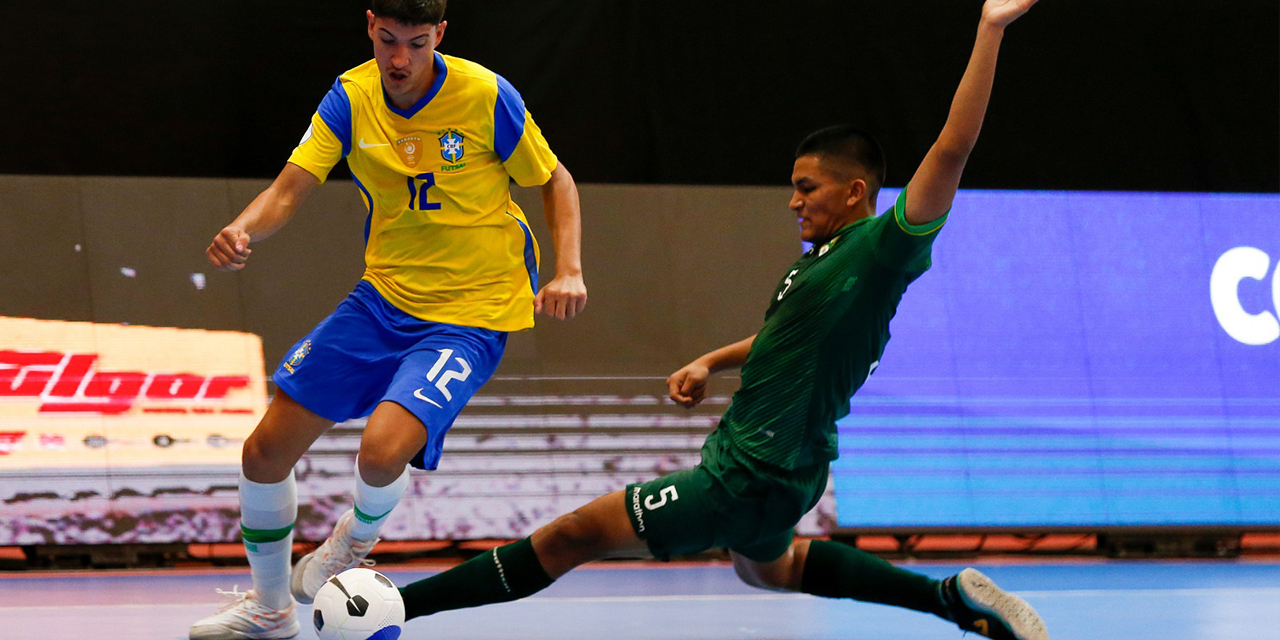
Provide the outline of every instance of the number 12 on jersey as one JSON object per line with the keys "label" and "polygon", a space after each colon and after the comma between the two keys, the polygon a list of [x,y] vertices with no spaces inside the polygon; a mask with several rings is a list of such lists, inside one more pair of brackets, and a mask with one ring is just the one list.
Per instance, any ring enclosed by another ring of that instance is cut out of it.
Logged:
{"label": "number 12 on jersey", "polygon": [[[409,210],[441,210],[441,204],[427,202],[427,190],[435,184],[434,174],[431,172],[426,172],[413,177],[407,177],[407,182],[410,200],[409,205]],[[418,183],[419,180],[423,182]]]}

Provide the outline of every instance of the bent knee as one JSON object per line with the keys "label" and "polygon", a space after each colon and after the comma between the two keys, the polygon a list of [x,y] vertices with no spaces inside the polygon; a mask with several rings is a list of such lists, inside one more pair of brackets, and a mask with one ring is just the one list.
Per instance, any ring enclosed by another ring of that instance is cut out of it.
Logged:
{"label": "bent knee", "polygon": [[393,482],[403,474],[409,461],[416,452],[407,453],[378,447],[370,448],[361,447],[358,457],[358,466],[361,477],[367,482],[375,486],[384,486]]}
{"label": "bent knee", "polygon": [[751,586],[763,589],[778,591],[787,591],[792,590],[790,577],[788,573],[779,570],[774,566],[759,564],[741,557],[734,556],[734,568],[737,575],[743,582]]}
{"label": "bent knee", "polygon": [[271,466],[271,457],[259,436],[254,432],[244,442],[242,448],[242,465],[246,474],[252,477],[254,471],[264,471]]}
{"label": "bent knee", "polygon": [[560,558],[573,560],[579,563],[600,559],[604,555],[605,537],[599,527],[575,511],[559,517],[548,526],[545,538],[546,547]]}
{"label": "bent knee", "polygon": [[252,434],[245,441],[242,448],[242,469],[244,476],[255,482],[266,483],[272,483],[281,481],[287,478],[293,466],[293,462],[288,460],[272,451],[264,443],[263,439]]}

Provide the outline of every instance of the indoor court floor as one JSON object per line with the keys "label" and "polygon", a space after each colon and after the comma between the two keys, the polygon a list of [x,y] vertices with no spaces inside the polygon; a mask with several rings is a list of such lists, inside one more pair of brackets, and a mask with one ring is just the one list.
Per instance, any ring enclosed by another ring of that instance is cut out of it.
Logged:
{"label": "indoor court floor", "polygon": [[[739,583],[728,563],[628,563],[599,565],[573,572],[545,591],[525,601],[445,613],[407,623],[403,639],[418,640],[942,640],[962,637],[960,630],[931,616],[875,605],[759,591]],[[1026,597],[1046,619],[1053,640],[1280,640],[1280,561],[1258,560],[1169,562],[1081,560],[1059,562],[983,560],[974,564],[1004,587]],[[117,571],[0,574],[0,639],[184,640],[189,623],[214,611],[223,599],[214,588],[248,587],[249,577],[246,569]],[[400,585],[430,574],[431,570],[386,565],[379,568]],[[939,578],[955,572],[964,565],[938,562],[916,562],[904,565]],[[316,638],[306,622],[300,639]],[[304,620],[310,619],[310,607],[299,607]]]}

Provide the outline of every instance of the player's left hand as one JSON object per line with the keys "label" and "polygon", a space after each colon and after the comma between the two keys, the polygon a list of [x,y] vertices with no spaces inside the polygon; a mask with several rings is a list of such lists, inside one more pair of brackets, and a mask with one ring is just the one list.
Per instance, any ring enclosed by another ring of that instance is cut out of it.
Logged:
{"label": "player's left hand", "polygon": [[986,0],[983,8],[982,17],[983,21],[994,26],[1001,27],[1006,26],[1025,13],[1035,4],[1038,0]]}
{"label": "player's left hand", "polygon": [[571,319],[585,308],[587,300],[587,292],[582,275],[579,273],[570,275],[558,275],[538,292],[534,300],[534,308],[536,313],[544,313],[562,320]]}
{"label": "player's left hand", "polygon": [[694,361],[669,376],[667,380],[669,391],[669,397],[678,404],[686,408],[691,408],[698,405],[705,399],[707,391],[707,380],[710,375],[710,369],[698,361]]}

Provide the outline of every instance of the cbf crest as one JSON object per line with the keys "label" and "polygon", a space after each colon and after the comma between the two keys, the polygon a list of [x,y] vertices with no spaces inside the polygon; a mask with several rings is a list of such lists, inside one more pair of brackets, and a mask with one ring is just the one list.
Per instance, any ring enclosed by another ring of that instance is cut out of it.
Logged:
{"label": "cbf crest", "polygon": [[456,164],[462,160],[465,153],[464,143],[465,139],[463,135],[455,129],[448,129],[439,137],[440,147],[442,158],[452,164]]}
{"label": "cbf crest", "polygon": [[311,349],[311,340],[306,340],[300,345],[282,365],[290,374],[294,373],[296,368],[300,365],[303,360],[309,353]]}

